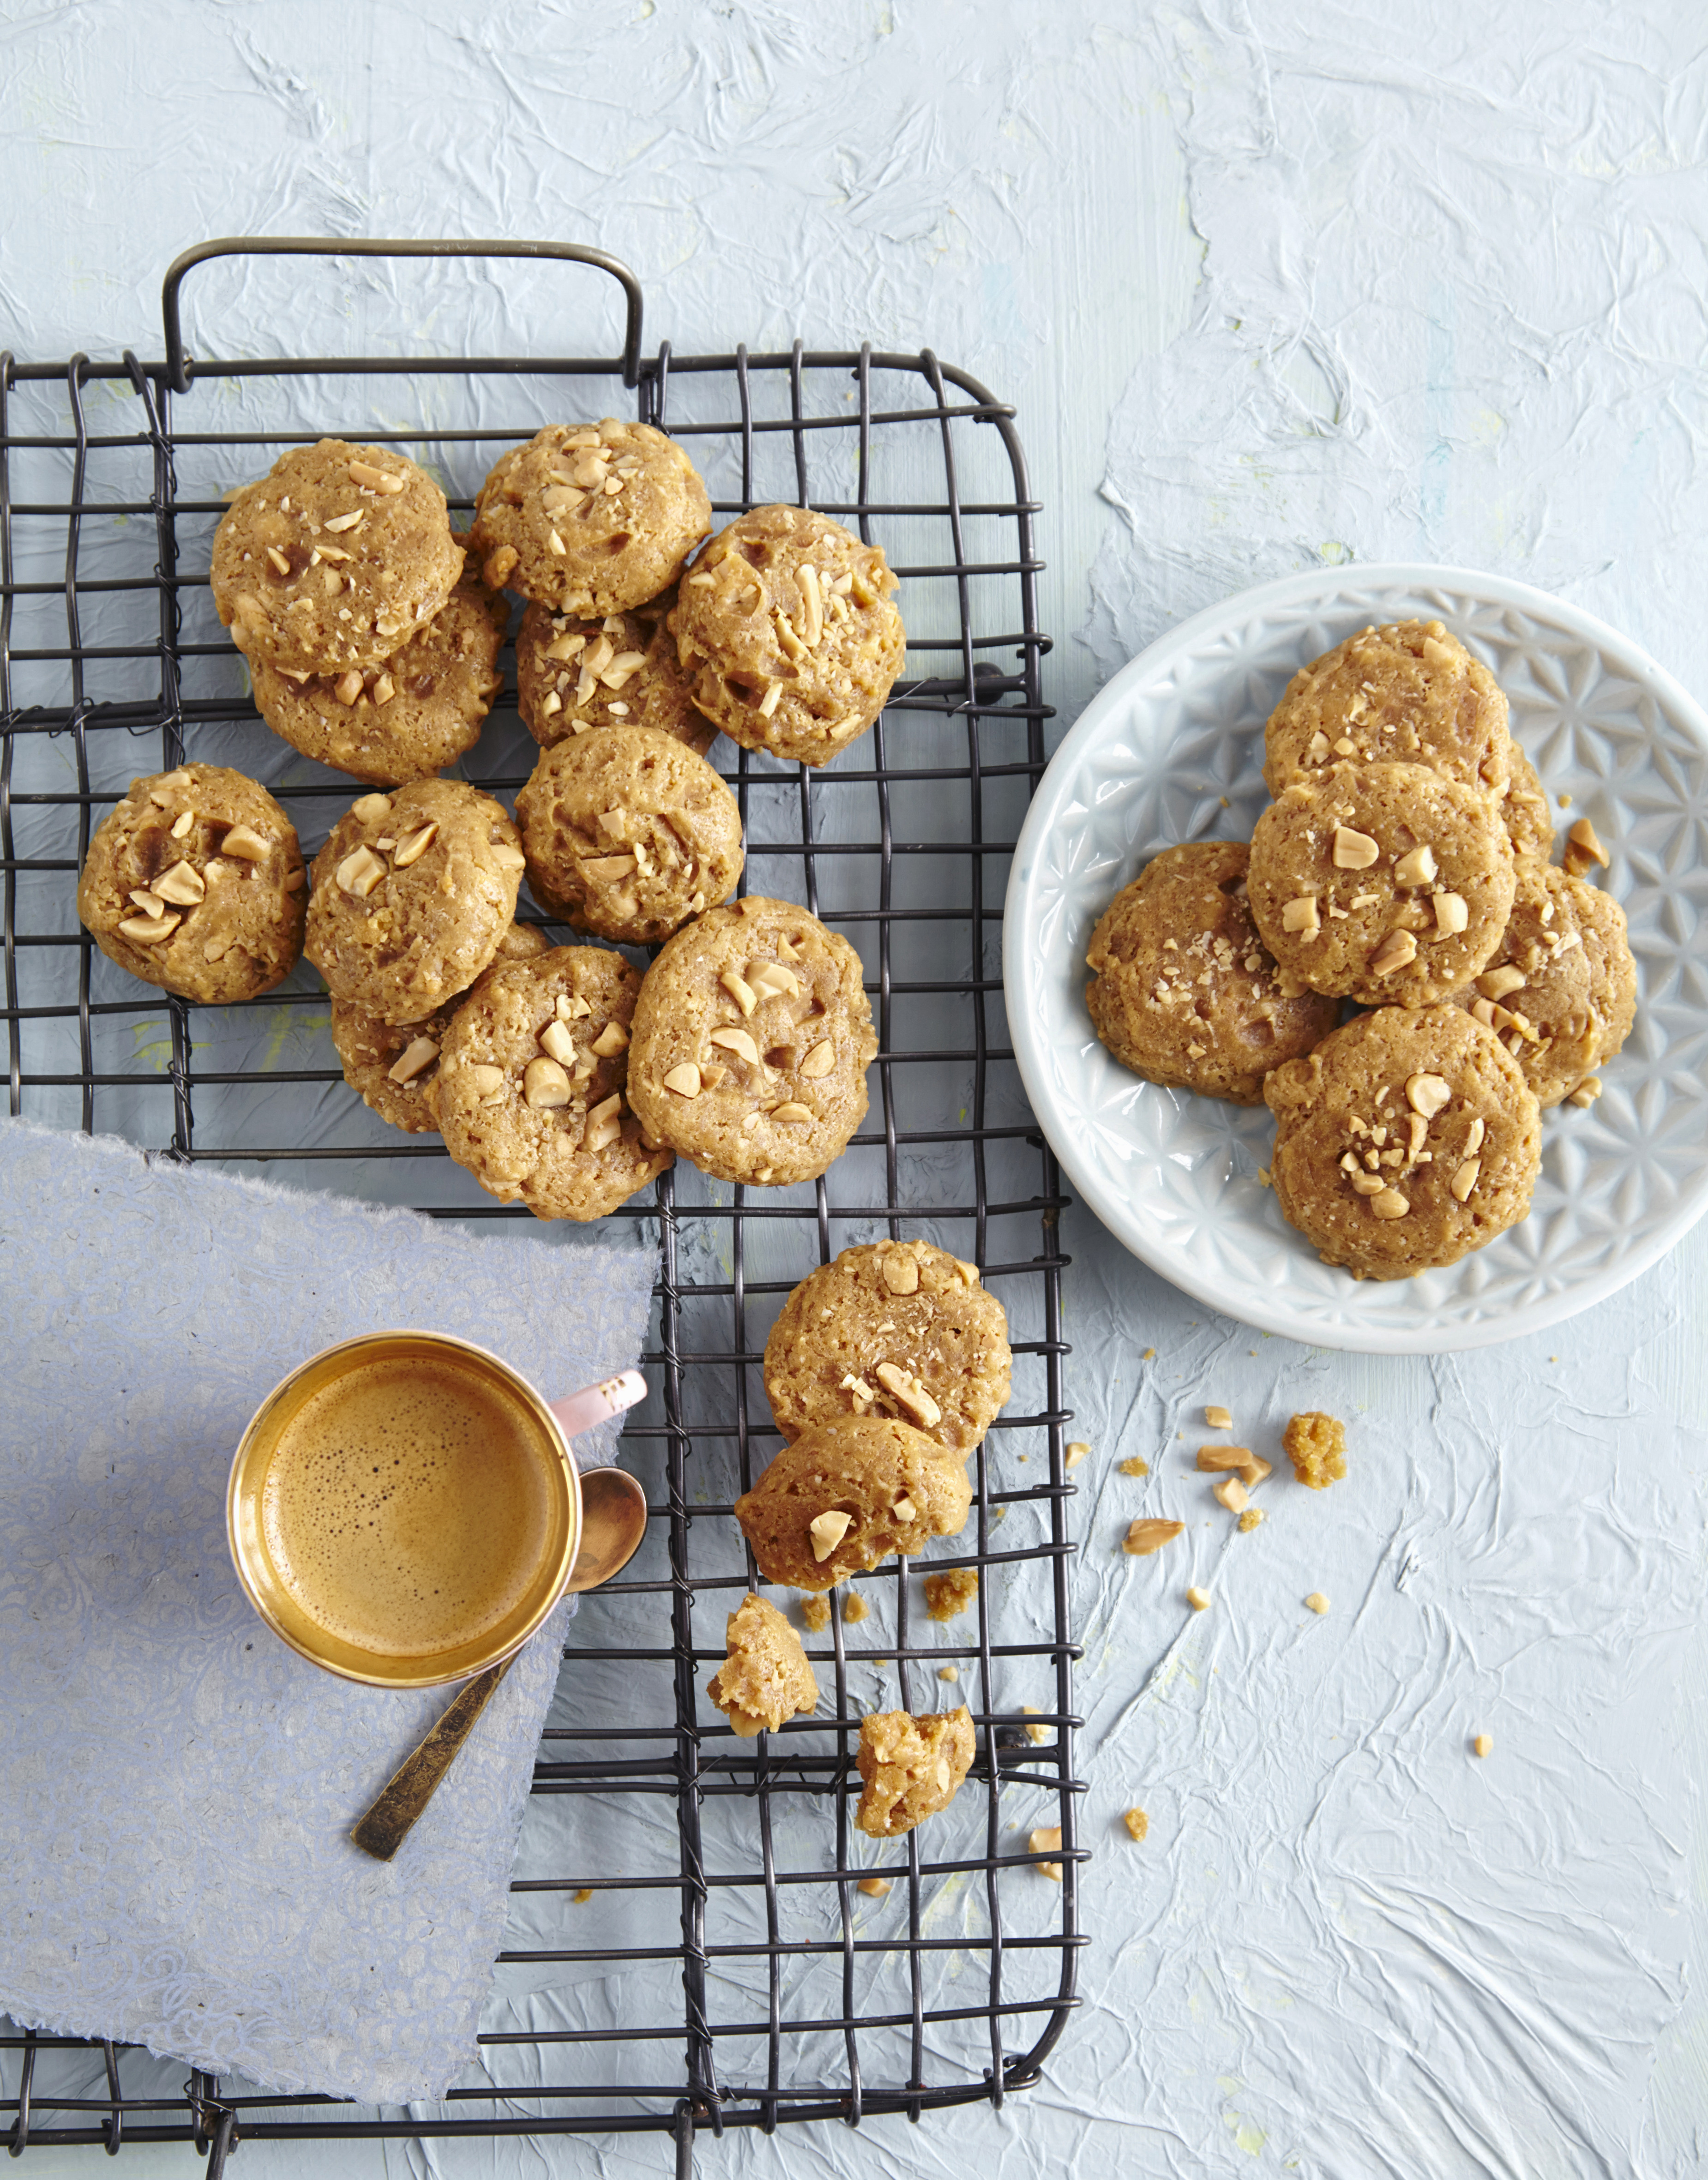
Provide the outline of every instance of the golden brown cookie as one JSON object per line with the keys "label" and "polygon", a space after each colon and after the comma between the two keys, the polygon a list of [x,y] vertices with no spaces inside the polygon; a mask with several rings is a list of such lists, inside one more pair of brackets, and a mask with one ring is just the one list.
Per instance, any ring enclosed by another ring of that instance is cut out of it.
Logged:
{"label": "golden brown cookie", "polygon": [[868,1715],[862,1720],[857,1764],[864,1786],[854,1819],[857,1828],[869,1836],[884,1839],[906,1834],[924,1819],[948,1807],[970,1768],[975,1751],[975,1737],[969,1711],[965,1705],[950,1713],[912,1715],[900,1711]]}
{"label": "golden brown cookie", "polygon": [[898,587],[882,553],[826,516],[800,508],[774,504],[742,515],[709,542],[682,582],[670,623],[696,705],[740,745],[818,767],[872,726],[903,663],[906,635],[891,594]]}
{"label": "golden brown cookie", "polygon": [[137,779],[93,834],[77,887],[77,914],[106,955],[147,983],[203,1004],[232,1004],[276,987],[295,965],[302,947],[306,884],[296,833],[283,809],[265,789],[234,769],[198,763]]}
{"label": "golden brown cookie", "polygon": [[497,801],[464,783],[433,779],[358,797],[315,858],[304,951],[321,971],[333,995],[383,1021],[416,1022],[469,986],[490,961],[512,922],[524,860],[515,827]]}
{"label": "golden brown cookie", "polygon": [[827,1590],[854,1572],[871,1568],[892,1554],[915,1555],[935,1536],[956,1535],[965,1524],[972,1492],[962,1462],[908,1424],[869,1417],[840,1418],[814,1425],[777,1454],[753,1488],[737,1500],[734,1511],[761,1571],[772,1582],[807,1593]]}
{"label": "golden brown cookie", "polygon": [[726,1661],[707,1685],[710,1701],[727,1715],[737,1736],[751,1738],[763,1730],[776,1732],[790,1717],[813,1712],[819,1698],[817,1681],[796,1633],[779,1610],[751,1592],[726,1621]]}
{"label": "golden brown cookie", "polygon": [[464,550],[453,541],[444,496],[427,473],[394,451],[328,439],[282,454],[267,476],[235,493],[213,541],[211,579],[217,610],[237,647],[251,659],[311,674],[380,665],[444,607],[464,566]]}
{"label": "golden brown cookie", "polygon": [[1440,622],[1409,622],[1364,629],[1297,673],[1266,725],[1264,777],[1273,795],[1339,761],[1424,765],[1485,796],[1502,797],[1509,776],[1507,702],[1491,674]]}
{"label": "golden brown cookie", "polygon": [[675,581],[689,553],[710,529],[710,505],[703,484],[682,448],[652,426],[605,418],[598,424],[545,427],[532,440],[503,456],[486,480],[476,504],[471,548],[483,559],[486,579],[562,613],[585,617],[619,613],[654,598]]}
{"label": "golden brown cookie", "polygon": [[1547,796],[1534,768],[1519,744],[1513,740],[1510,746],[1511,778],[1499,808],[1518,862],[1531,859],[1545,862],[1551,851],[1555,834]]}
{"label": "golden brown cookie", "polygon": [[1422,765],[1336,763],[1289,787],[1259,817],[1251,846],[1248,896],[1253,921],[1282,971],[1317,992],[1351,997],[1371,1005],[1430,1005],[1452,993],[1484,967],[1499,944],[1514,898],[1514,862],[1507,834],[1487,798]]}
{"label": "golden brown cookie", "polygon": [[703,756],[719,731],[695,707],[667,619],[678,596],[674,586],[654,600],[601,620],[580,619],[533,603],[527,605],[516,640],[518,704],[524,724],[543,747],[596,728],[620,724],[646,726],[668,734]]}
{"label": "golden brown cookie", "polygon": [[1548,863],[1528,860],[1518,867],[1514,906],[1498,950],[1472,984],[1454,995],[1453,1000],[1498,1034],[1521,1068],[1544,1110],[1558,1104],[1622,1047],[1634,1017],[1636,977],[1623,910],[1609,895]]}
{"label": "golden brown cookie", "polygon": [[647,1148],[625,1098],[629,1029],[640,984],[638,974],[620,955],[603,949],[564,947],[491,971],[456,1011],[442,1048],[438,1094],[439,1125],[450,1155],[500,1201],[523,1201],[537,1217],[586,1221],[604,1215],[647,1184],[673,1163],[669,1150]]}
{"label": "golden brown cookie", "polygon": [[774,1324],[764,1351],[764,1384],[777,1428],[791,1442],[812,1425],[836,1417],[875,1414],[906,1421],[964,1460],[978,1445],[1010,1395],[1011,1360],[1003,1306],[981,1285],[977,1268],[925,1241],[886,1242],[847,1249],[795,1287]]}
{"label": "golden brown cookie", "polygon": [[744,862],[741,813],[734,796],[704,758],[656,729],[616,725],[543,749],[532,774],[516,798],[516,812],[532,891],[548,913],[576,928],[623,943],[654,945],[735,891]]}
{"label": "golden brown cookie", "polygon": [[636,1017],[631,1095],[649,1137],[675,1148],[703,1171],[724,1181],[780,1186],[816,1177],[840,1153],[868,1109],[865,1071],[878,1050],[857,956],[847,942],[791,903],[752,896],[708,912],[669,941],[647,974]]}
{"label": "golden brown cookie", "polygon": [[1111,903],[1095,928],[1088,953],[1087,1005],[1099,1037],[1116,1059],[1149,1081],[1248,1104],[1261,1104],[1263,1078],[1270,1068],[1312,1049],[1335,1026],[1340,1010],[1333,999],[1297,989],[1292,977],[1283,978],[1252,922],[1247,899],[1249,849],[1243,843],[1201,842],[1171,847],[1155,856]]}
{"label": "golden brown cookie", "polygon": [[[478,977],[469,992],[455,994],[429,1016],[412,1023],[389,1025],[335,998],[330,1005],[330,1032],[347,1082],[380,1117],[410,1133],[438,1131],[437,1082],[439,1053],[455,1012],[482,983]],[[506,962],[530,959],[547,950],[549,943],[537,927],[515,922],[506,933],[483,977]]]}
{"label": "golden brown cookie", "polygon": [[1490,1031],[1454,1006],[1386,1008],[1353,1019],[1304,1057],[1273,1071],[1264,1093],[1278,1124],[1270,1177],[1283,1214],[1318,1249],[1324,1261],[1369,1278],[1393,1279],[1450,1264],[1496,1238],[1528,1214],[1541,1153],[1539,1108],[1518,1065]]}
{"label": "golden brown cookie", "polygon": [[466,568],[445,607],[381,665],[307,675],[276,669],[257,657],[250,660],[255,702],[266,723],[300,754],[372,783],[391,786],[437,773],[474,746],[503,680],[497,663],[508,623],[509,601],[486,587],[472,564]]}

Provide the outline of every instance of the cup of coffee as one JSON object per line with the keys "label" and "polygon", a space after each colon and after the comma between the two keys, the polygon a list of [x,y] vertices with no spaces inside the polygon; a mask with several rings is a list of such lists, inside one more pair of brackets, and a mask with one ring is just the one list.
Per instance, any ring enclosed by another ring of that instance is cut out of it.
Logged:
{"label": "cup of coffee", "polygon": [[448,1335],[398,1330],[352,1338],[309,1359],[272,1391],[249,1424],[234,1458],[228,1492],[228,1533],[234,1563],[251,1601],[273,1630],[307,1660],[348,1679],[387,1687],[423,1687],[462,1679],[510,1657],[542,1624],[570,1582],[581,1528],[581,1491],[567,1434],[625,1403],[591,1393],[554,1407],[496,1355]]}

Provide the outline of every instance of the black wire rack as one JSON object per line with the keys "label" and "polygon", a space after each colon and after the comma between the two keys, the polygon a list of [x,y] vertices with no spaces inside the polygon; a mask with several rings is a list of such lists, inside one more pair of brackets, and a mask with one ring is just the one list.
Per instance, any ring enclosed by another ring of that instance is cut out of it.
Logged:
{"label": "black wire rack", "polygon": [[[662,1263],[645,1365],[653,1391],[623,1439],[653,1507],[644,1554],[577,1617],[539,1758],[478,2073],[436,2107],[375,2111],[177,2070],[141,2050],[14,2030],[0,2036],[0,2120],[13,2154],[48,2144],[192,2141],[218,2170],[239,2140],[653,2131],[673,2142],[679,2174],[708,2133],[990,2101],[1033,2084],[1074,2003],[1077,1946],[1068,1499],[1063,1445],[1058,1172],[1018,1087],[1000,1002],[1000,925],[1007,858],[1045,756],[1032,500],[1012,410],[928,351],[642,355],[640,286],[615,260],[565,245],[264,240],[210,243],[175,262],[164,286],[164,360],[0,365],[0,823],[6,1050],[10,1113],[135,1139],[170,1157],[556,1235],[484,1197],[433,1139],[386,1131],[343,1083],[309,970],[245,1007],[205,1010],[138,986],[102,958],[76,922],[73,888],[93,827],[135,775],[196,758],[238,765],[281,797],[311,854],[357,789],[288,751],[257,719],[205,582],[223,493],[322,432],[407,448],[464,510],[493,459],[544,422],[627,410],[680,437],[706,476],[718,519],[773,499],[813,504],[884,547],[901,581],[909,665],[873,731],[819,773],[718,745],[747,829],[747,886],[799,900],[860,950],[881,1041],[865,1128],[821,1181],[789,1190],[725,1188],[681,1164],[617,1215],[658,1241]],[[728,1611],[758,1577],[730,1511],[776,1446],[758,1368],[769,1324],[796,1281],[846,1245],[884,1236],[931,1238],[974,1260],[1010,1313],[1015,1397],[978,1452],[970,1528],[929,1565],[979,1572],[972,1611],[940,1626],[924,1615],[917,1562],[879,1569],[807,1645],[835,1708],[746,1742],[703,1700]],[[560,258],[610,276],[621,293],[622,349],[611,357],[436,356],[191,361],[180,326],[181,284],[210,258],[248,295],[278,255],[317,258],[313,278],[346,282],[356,317],[397,316],[399,278],[494,279],[505,260]],[[851,1830],[852,1755],[864,1710],[967,1699],[979,1753],[952,1810],[881,1852]],[[507,795],[530,770],[534,749],[503,700],[465,769]],[[1061,1825],[1061,1849],[1033,1852],[1035,1824]]]}

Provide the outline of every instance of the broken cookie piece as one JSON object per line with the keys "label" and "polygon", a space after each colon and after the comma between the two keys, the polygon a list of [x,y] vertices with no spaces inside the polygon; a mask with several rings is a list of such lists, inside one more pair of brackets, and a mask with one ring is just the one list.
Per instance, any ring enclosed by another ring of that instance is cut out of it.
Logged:
{"label": "broken cookie piece", "polygon": [[964,1705],[951,1713],[915,1715],[901,1711],[868,1715],[862,1721],[857,1764],[864,1786],[855,1817],[857,1827],[870,1837],[893,1837],[910,1831],[924,1818],[945,1809],[953,1798],[971,1765],[976,1745],[970,1714]]}
{"label": "broken cookie piece", "polygon": [[873,1417],[836,1418],[812,1427],[776,1456],[753,1488],[736,1500],[734,1512],[767,1579],[805,1592],[822,1591],[895,1554],[909,1556],[922,1550],[933,1537],[957,1534],[967,1521],[972,1491],[963,1463],[917,1429],[894,1420]]}
{"label": "broken cookie piece", "polygon": [[926,1577],[923,1584],[928,1618],[937,1621],[949,1621],[969,1608],[978,1594],[979,1579],[977,1570],[968,1567],[949,1568]]}
{"label": "broken cookie piece", "polygon": [[788,1718],[813,1711],[818,1699],[818,1686],[796,1634],[777,1608],[751,1592],[726,1621],[726,1662],[708,1685],[710,1700],[727,1715],[737,1736],[751,1738],[763,1730],[776,1731]]}

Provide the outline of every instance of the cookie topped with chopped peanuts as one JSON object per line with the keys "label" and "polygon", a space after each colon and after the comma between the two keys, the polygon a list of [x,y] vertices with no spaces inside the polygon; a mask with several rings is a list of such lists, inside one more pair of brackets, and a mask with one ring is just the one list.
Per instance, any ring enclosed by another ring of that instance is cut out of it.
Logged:
{"label": "cookie topped with chopped peanuts", "polygon": [[744,867],[741,818],[736,799],[704,758],[666,734],[647,728],[617,725],[565,740],[542,751],[532,775],[516,797],[516,812],[532,892],[549,915],[578,929],[625,944],[656,944],[733,892]]}
{"label": "cookie topped with chopped peanuts", "polygon": [[1483,969],[1500,943],[1515,894],[1514,858],[1505,829],[1488,797],[1420,764],[1336,762],[1287,788],[1259,816],[1251,844],[1248,897],[1256,929],[1283,972],[1317,993],[1350,997],[1369,1005],[1429,1006],[1446,998]]}
{"label": "cookie topped with chopped peanuts", "polygon": [[821,1592],[893,1555],[915,1555],[934,1537],[957,1534],[966,1522],[972,1490],[963,1462],[908,1424],[870,1416],[841,1418],[812,1426],[774,1457],[755,1485],[736,1501],[735,1512],[761,1572],[771,1582],[804,1592]]}
{"label": "cookie topped with chopped peanuts", "polygon": [[859,957],[847,942],[794,904],[760,896],[750,896],[707,912],[669,940],[647,975],[635,1021],[630,1095],[650,1138],[669,1144],[716,1179],[780,1186],[814,1178],[841,1152],[867,1111],[866,1070],[878,1051]]}
{"label": "cookie topped with chopped peanuts", "polygon": [[630,1028],[640,983],[639,975],[620,955],[604,949],[564,947],[491,970],[457,1010],[444,1041],[436,1093],[440,1129],[450,1155],[499,1200],[524,1202],[537,1218],[587,1221],[607,1214],[670,1166],[671,1153],[647,1144],[625,1097]]}
{"label": "cookie topped with chopped peanuts", "polygon": [[228,768],[196,763],[137,779],[94,832],[77,885],[77,914],[104,955],[139,978],[179,996],[208,1005],[236,1003],[272,989],[294,968],[301,950],[308,889],[296,832],[282,807],[261,784]]}
{"label": "cookie topped with chopped peanuts", "polygon": [[1274,795],[1338,762],[1418,763],[1497,801],[1507,790],[1510,758],[1507,701],[1491,674],[1440,621],[1413,621],[1365,628],[1296,673],[1266,725],[1264,779]]}
{"label": "cookie topped with chopped peanuts", "polygon": [[1546,793],[1531,761],[1517,740],[1510,743],[1510,777],[1498,809],[1518,863],[1531,860],[1545,862],[1551,852],[1555,834]]}
{"label": "cookie topped with chopped peanuts", "polygon": [[708,1698],[727,1715],[738,1737],[752,1737],[761,1731],[777,1731],[790,1717],[811,1713],[817,1706],[819,1690],[800,1639],[781,1611],[756,1594],[749,1593],[726,1621],[726,1660],[708,1684]]}
{"label": "cookie topped with chopped peanuts", "polygon": [[620,614],[587,620],[532,602],[525,611],[516,640],[518,707],[535,740],[547,747],[595,729],[620,724],[642,726],[664,732],[703,757],[719,730],[696,707],[667,622],[678,595],[674,586],[660,597]]}
{"label": "cookie topped with chopped peanuts", "polygon": [[695,704],[733,740],[747,748],[816,766],[824,764],[872,726],[904,663],[906,638],[893,594],[898,586],[883,553],[836,522],[810,509],[779,504],[758,508],[735,520],[705,547],[684,579],[670,622]]}
{"label": "cookie topped with chopped peanuts", "polygon": [[379,666],[444,608],[462,571],[465,552],[453,539],[444,494],[427,472],[394,450],[327,439],[282,454],[267,476],[236,492],[212,541],[211,581],[217,611],[240,652],[275,667],[313,674]]}
{"label": "cookie topped with chopped peanuts", "polygon": [[884,1839],[906,1834],[928,1816],[941,1812],[952,1801],[970,1768],[975,1752],[975,1736],[970,1714],[964,1704],[950,1713],[913,1715],[901,1711],[868,1715],[862,1718],[856,1764],[864,1786],[854,1819],[857,1827],[868,1836]]}
{"label": "cookie topped with chopped peanuts", "polygon": [[711,528],[710,504],[703,484],[682,447],[652,426],[606,418],[597,423],[551,426],[500,458],[485,481],[476,504],[470,542],[489,585],[513,589],[556,612],[586,618],[617,614],[653,600],[675,583],[688,555]]}
{"label": "cookie topped with chopped peanuts", "polygon": [[473,565],[466,567],[446,606],[379,665],[311,674],[281,669],[257,657],[250,661],[255,703],[267,726],[304,756],[371,783],[389,786],[436,774],[475,746],[503,679],[497,665],[509,619],[509,601],[488,588]]}
{"label": "cookie topped with chopped peanuts", "polygon": [[1387,1007],[1354,1018],[1304,1057],[1273,1071],[1264,1088],[1277,1129],[1270,1176],[1282,1214],[1316,1247],[1322,1259],[1364,1278],[1397,1279],[1455,1263],[1527,1217],[1541,1157],[1540,1109],[1518,1064],[1492,1031],[1453,1005],[1414,1009]]}
{"label": "cookie topped with chopped peanuts", "polygon": [[492,960],[512,922],[524,862],[516,829],[497,801],[462,782],[433,779],[360,796],[337,824],[314,862],[304,951],[323,975],[333,995],[386,1022],[415,1023],[470,985]]}
{"label": "cookie topped with chopped peanuts", "polygon": [[1087,1007],[1099,1039],[1116,1060],[1146,1080],[1248,1104],[1261,1104],[1263,1079],[1270,1068],[1310,1049],[1335,1026],[1340,1010],[1333,999],[1301,988],[1296,977],[1282,974],[1253,923],[1247,900],[1249,850],[1244,843],[1204,841],[1163,850],[1115,899],[1099,922],[1088,950]]}
{"label": "cookie topped with chopped peanuts", "polygon": [[905,1421],[964,1459],[978,1446],[1010,1395],[1011,1362],[1004,1307],[981,1284],[978,1268],[924,1241],[852,1247],[805,1279],[788,1297],[766,1343],[763,1369],[766,1391],[778,1429],[791,1442],[814,1423],[840,1416],[879,1415]]}

